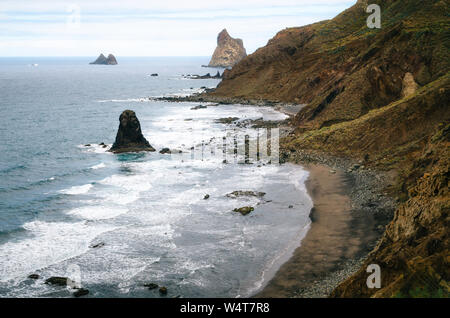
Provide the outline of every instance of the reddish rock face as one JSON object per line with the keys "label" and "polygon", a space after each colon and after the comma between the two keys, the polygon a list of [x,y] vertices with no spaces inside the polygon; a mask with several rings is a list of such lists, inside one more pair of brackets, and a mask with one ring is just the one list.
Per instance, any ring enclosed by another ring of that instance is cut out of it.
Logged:
{"label": "reddish rock face", "polygon": [[126,110],[121,114],[119,119],[120,123],[115,142],[110,150],[111,152],[118,153],[130,152],[151,151],[156,151],[149,143],[145,138],[142,133],[140,123],[134,111]]}
{"label": "reddish rock face", "polygon": [[228,33],[226,28],[219,33],[217,40],[217,47],[208,66],[213,67],[223,67],[225,68],[233,66],[247,56],[246,51],[243,45],[243,41],[240,39],[235,39],[231,37]]}

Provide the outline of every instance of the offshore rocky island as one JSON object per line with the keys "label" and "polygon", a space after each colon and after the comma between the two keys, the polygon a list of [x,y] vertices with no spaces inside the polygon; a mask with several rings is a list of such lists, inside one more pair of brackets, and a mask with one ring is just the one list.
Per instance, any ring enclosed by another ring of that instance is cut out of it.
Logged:
{"label": "offshore rocky island", "polygon": [[[395,213],[378,213],[376,205],[368,203],[368,208],[375,216],[383,214],[387,224],[376,247],[349,272],[342,277],[331,293],[331,297],[448,297],[450,293],[449,239],[450,115],[450,45],[449,38],[450,22],[446,13],[450,11],[448,2],[410,0],[404,1],[386,0],[370,1],[382,7],[382,29],[369,29],[366,24],[368,0],[359,0],[356,4],[333,19],[297,28],[288,28],[280,32],[264,47],[244,58],[230,70],[225,70],[222,81],[215,90],[189,98],[191,100],[227,103],[236,102],[279,105],[288,104],[306,104],[290,121],[294,131],[280,141],[283,160],[300,163],[319,162],[358,176],[370,173],[378,175],[384,186],[376,191],[394,202]],[[367,267],[371,264],[378,264],[382,271],[382,288],[374,289],[366,287]],[[289,282],[274,278],[262,296],[276,297],[285,286],[300,286],[290,275]],[[284,296],[302,297],[302,292],[296,291]],[[279,272],[294,270],[287,264]]]}

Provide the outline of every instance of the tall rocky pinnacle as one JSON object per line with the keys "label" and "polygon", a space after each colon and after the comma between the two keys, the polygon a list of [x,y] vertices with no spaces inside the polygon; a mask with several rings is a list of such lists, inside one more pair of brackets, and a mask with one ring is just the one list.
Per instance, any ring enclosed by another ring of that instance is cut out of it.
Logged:
{"label": "tall rocky pinnacle", "polygon": [[242,39],[235,39],[231,37],[228,33],[226,28],[219,33],[217,40],[217,46],[208,67],[222,67],[227,68],[233,66],[247,56],[243,43]]}
{"label": "tall rocky pinnacle", "polygon": [[116,65],[118,64],[116,58],[115,59],[114,55],[110,54],[106,57],[102,54],[100,54],[100,55],[95,61],[90,63],[91,64],[109,65]]}
{"label": "tall rocky pinnacle", "polygon": [[140,123],[134,111],[130,110],[126,110],[122,112],[119,118],[120,123],[115,142],[112,147],[109,151],[114,153],[135,152],[148,151],[152,152],[156,150],[148,142],[145,138],[142,133]]}

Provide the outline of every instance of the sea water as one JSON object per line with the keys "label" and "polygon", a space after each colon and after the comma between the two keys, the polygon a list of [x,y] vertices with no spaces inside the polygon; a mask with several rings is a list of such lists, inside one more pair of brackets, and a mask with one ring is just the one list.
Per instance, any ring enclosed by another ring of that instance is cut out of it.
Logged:
{"label": "sea water", "polygon": [[[199,103],[175,103],[152,101],[148,97],[186,95],[200,91],[200,87],[215,87],[220,80],[210,79],[200,80],[186,79],[185,75],[215,73],[215,69],[201,68],[208,58],[118,58],[119,66],[88,65],[92,59],[81,58],[0,58],[0,202],[0,297],[70,297],[72,289],[44,284],[45,279],[52,276],[77,277],[79,284],[90,291],[89,297],[161,297],[157,290],[148,290],[143,284],[154,283],[168,288],[168,297],[248,297],[260,290],[305,235],[310,223],[309,214],[312,204],[304,185],[308,174],[301,167],[288,164],[243,164],[225,163],[217,156],[203,158],[147,153],[115,155],[107,151],[115,139],[120,113],[126,109],[133,109],[139,118],[144,135],[156,150],[166,147],[187,153],[192,147],[207,141],[220,140],[231,126],[216,122],[218,118],[237,117],[241,120],[252,119],[280,120],[286,117],[270,108],[235,105],[221,105],[192,110]],[[226,195],[237,190],[266,192],[264,197],[245,197],[231,198]],[[256,209],[246,217],[232,210],[244,206],[252,206]],[[38,274],[40,279],[35,280],[27,278],[31,274]],[[236,134],[247,128],[232,127]]]}

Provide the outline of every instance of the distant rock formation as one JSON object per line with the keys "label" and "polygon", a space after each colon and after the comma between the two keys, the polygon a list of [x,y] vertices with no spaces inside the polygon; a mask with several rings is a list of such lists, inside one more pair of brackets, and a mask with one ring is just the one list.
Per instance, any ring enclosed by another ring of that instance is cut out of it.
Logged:
{"label": "distant rock formation", "polygon": [[145,138],[142,133],[140,123],[134,111],[130,110],[126,110],[121,114],[119,119],[120,123],[115,142],[112,147],[109,151],[115,153],[134,152],[149,151],[153,152],[155,150],[149,143]]}
{"label": "distant rock formation", "polygon": [[116,59],[113,54],[109,54],[107,58],[102,54],[100,54],[100,55],[95,61],[90,63],[91,64],[108,65],[116,65],[118,64]]}
{"label": "distant rock formation", "polygon": [[189,75],[184,77],[184,78],[191,79],[221,79],[222,77],[222,76],[218,70],[216,74],[217,75],[212,75],[209,73],[208,73],[204,75]]}
{"label": "distant rock formation", "polygon": [[242,39],[235,39],[231,37],[228,33],[226,28],[219,33],[217,40],[217,47],[208,66],[211,67],[222,67],[227,68],[233,66],[247,56],[243,43]]}

